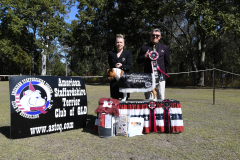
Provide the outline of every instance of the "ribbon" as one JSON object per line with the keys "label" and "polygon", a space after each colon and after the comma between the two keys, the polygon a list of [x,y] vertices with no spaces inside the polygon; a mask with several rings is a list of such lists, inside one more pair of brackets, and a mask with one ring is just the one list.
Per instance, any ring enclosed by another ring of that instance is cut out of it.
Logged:
{"label": "ribbon", "polygon": [[168,77],[170,76],[168,75],[160,69],[160,68],[157,64],[157,68],[159,71],[160,72],[164,74]]}
{"label": "ribbon", "polygon": [[163,101],[162,106],[162,107],[164,110],[164,127],[165,133],[172,133],[171,124],[170,114],[169,113],[169,109],[171,106],[170,100],[166,99],[168,100]]}
{"label": "ribbon", "polygon": [[150,110],[149,111],[149,127],[151,132],[157,132],[156,121],[155,113],[155,109],[156,105],[155,102],[151,102],[153,101],[149,102],[149,106],[148,104]]}

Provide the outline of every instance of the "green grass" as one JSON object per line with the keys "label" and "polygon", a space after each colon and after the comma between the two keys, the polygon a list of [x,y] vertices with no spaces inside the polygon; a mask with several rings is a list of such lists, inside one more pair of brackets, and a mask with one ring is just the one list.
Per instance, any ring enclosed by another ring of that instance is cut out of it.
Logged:
{"label": "green grass", "polygon": [[[103,97],[106,98],[110,96],[109,91],[109,84],[105,83],[90,83],[86,85],[88,102],[88,120],[86,128],[79,129],[28,138],[18,139],[9,139],[10,129],[10,113],[9,90],[8,82],[0,81],[0,148],[1,150],[0,159],[128,159],[132,158],[139,159],[214,159],[240,159],[240,153],[240,89],[224,89],[220,88],[216,89],[215,100],[215,105],[213,105],[213,92],[211,88],[188,87],[182,88],[166,88],[166,98],[180,101],[182,107],[184,127],[184,132],[177,134],[153,133],[129,138],[117,136],[110,138],[100,138],[93,129],[96,114],[94,112],[98,105],[98,100]],[[130,99],[143,99],[143,93],[132,93]]]}

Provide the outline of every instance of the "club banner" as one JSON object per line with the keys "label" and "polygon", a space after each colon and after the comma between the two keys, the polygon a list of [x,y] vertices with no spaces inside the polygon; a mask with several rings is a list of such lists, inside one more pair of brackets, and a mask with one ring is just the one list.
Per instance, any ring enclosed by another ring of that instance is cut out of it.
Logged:
{"label": "club banner", "polygon": [[11,122],[10,137],[14,139],[35,136],[50,133],[68,131],[66,130],[81,128],[86,126],[87,114],[88,107],[87,106],[87,97],[85,85],[84,81],[80,78],[74,77],[64,77],[42,76],[15,76],[10,78],[9,83],[10,100]]}

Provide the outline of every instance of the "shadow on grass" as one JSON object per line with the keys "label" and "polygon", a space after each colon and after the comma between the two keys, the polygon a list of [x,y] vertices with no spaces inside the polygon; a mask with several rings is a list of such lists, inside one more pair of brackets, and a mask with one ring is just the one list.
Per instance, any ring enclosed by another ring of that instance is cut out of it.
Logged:
{"label": "shadow on grass", "polygon": [[91,134],[94,135],[98,136],[98,132],[96,131],[94,131],[95,122],[96,118],[96,116],[90,115],[88,115],[87,118],[87,123],[85,127],[83,128],[83,132],[86,132]]}
{"label": "shadow on grass", "polygon": [[98,83],[85,82],[86,85],[99,86],[109,86],[110,85],[110,81],[108,84],[108,82],[104,83],[106,82]]}
{"label": "shadow on grass", "polygon": [[10,139],[10,126],[3,126],[1,127],[0,128],[0,133],[4,135],[6,137]]}

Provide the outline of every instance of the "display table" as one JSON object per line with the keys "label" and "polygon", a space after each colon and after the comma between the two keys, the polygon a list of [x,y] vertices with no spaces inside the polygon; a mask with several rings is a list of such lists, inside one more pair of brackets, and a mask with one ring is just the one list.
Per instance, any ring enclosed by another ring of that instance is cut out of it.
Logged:
{"label": "display table", "polygon": [[144,124],[143,133],[157,132],[178,133],[183,131],[184,130],[183,126],[183,122],[181,106],[180,102],[175,100],[169,100],[169,106],[166,111],[163,106],[164,102],[160,100],[153,102],[152,102],[148,100],[130,100],[128,101],[124,101],[126,102],[119,101],[119,114],[126,114],[131,116],[132,117],[143,117],[144,119]]}
{"label": "display table", "polygon": [[[157,132],[174,133],[178,133],[183,131],[184,130],[183,126],[183,122],[181,106],[180,102],[175,100],[166,100],[162,101],[160,100],[153,102],[154,101],[144,100],[129,100],[127,101],[119,101],[119,107],[118,105],[119,113],[119,114],[123,114],[128,115],[131,117],[140,117],[144,118],[144,124],[143,133]],[[98,117],[95,122],[95,126],[94,129],[96,130],[98,123]]]}

